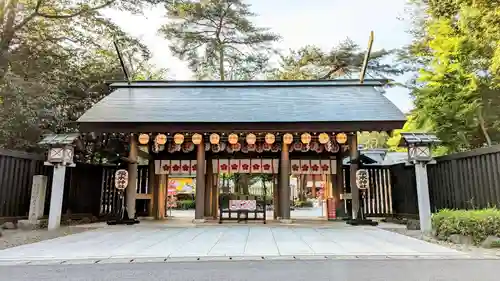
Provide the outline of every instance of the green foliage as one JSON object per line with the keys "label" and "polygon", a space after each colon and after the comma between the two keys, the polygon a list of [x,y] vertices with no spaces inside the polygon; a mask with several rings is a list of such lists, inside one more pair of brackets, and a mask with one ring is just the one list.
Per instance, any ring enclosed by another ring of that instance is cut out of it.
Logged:
{"label": "green foliage", "polygon": [[415,36],[414,42],[406,48],[406,54],[401,57],[402,61],[415,66],[418,70],[418,77],[409,83],[415,102],[414,118],[418,125],[425,123],[430,126],[427,129],[436,133],[450,152],[466,150],[499,143],[500,139],[499,108],[500,104],[499,69],[500,7],[497,1],[448,0],[444,1],[415,1],[418,13],[414,22],[416,26],[412,32]]}
{"label": "green foliage", "polygon": [[386,132],[378,132],[374,131],[372,132],[358,132],[358,144],[363,145],[364,150],[365,149],[369,149],[386,148],[386,143],[389,137],[388,136]]}
{"label": "green foliage", "polygon": [[177,201],[177,205],[176,209],[186,210],[190,209],[194,209],[196,207],[195,202],[195,200],[179,200],[181,201]]}
{"label": "green foliage", "polygon": [[27,150],[34,150],[41,134],[53,132],[57,133],[77,130],[73,122],[88,108],[109,93],[110,89],[104,82],[108,80],[124,79],[112,42],[117,39],[122,49],[129,50],[125,56],[128,64],[135,66],[133,74],[138,74],[146,68],[146,62],[150,56],[149,50],[136,39],[131,37],[101,13],[104,8],[120,9],[138,13],[145,4],[159,2],[155,0],[139,1],[123,0],[59,1],[47,0],[11,0],[0,6],[0,101],[0,147]]}
{"label": "green foliage", "polygon": [[298,208],[314,207],[313,206],[313,202],[309,201],[305,200],[307,201],[304,201],[298,200],[294,202],[294,206]]}
{"label": "green foliage", "polygon": [[266,28],[257,27],[251,22],[251,18],[255,16],[250,10],[250,6],[241,0],[206,0],[202,1],[190,0],[178,0],[174,1],[167,1],[165,5],[170,22],[162,27],[160,31],[170,42],[170,49],[174,55],[188,62],[190,69],[194,71],[199,78],[207,78],[224,80],[229,79],[251,79],[264,71],[268,63],[269,55],[273,50],[271,44],[279,39],[278,35],[272,33]]}
{"label": "green foliage", "polygon": [[488,208],[490,209],[472,210],[442,210],[432,215],[432,224],[438,238],[443,239],[448,239],[451,235],[456,234],[472,237],[474,242],[478,244],[480,243],[489,236],[500,236],[500,210],[495,208]]}
{"label": "green foliage", "polygon": [[[350,39],[347,39],[327,52],[326,52],[315,46],[306,46],[296,50],[291,50],[289,54],[281,56],[280,67],[274,70],[270,77],[273,79],[296,80],[327,79],[332,79],[342,77],[358,79],[365,55],[365,51],[361,50],[360,46],[356,44]],[[404,73],[407,69],[398,67],[394,64],[382,63],[383,59],[395,53],[393,50],[379,50],[371,52],[368,68],[368,76],[373,76],[377,78],[389,75],[396,75]]]}

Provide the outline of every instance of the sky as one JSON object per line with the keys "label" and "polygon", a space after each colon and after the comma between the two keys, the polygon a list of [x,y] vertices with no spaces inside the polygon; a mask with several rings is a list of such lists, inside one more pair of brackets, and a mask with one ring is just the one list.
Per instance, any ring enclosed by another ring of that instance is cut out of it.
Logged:
{"label": "sky", "polygon": [[[374,31],[375,38],[372,50],[400,48],[411,42],[411,37],[407,32],[410,27],[408,22],[400,19],[405,16],[406,0],[400,0],[290,0],[246,0],[251,6],[251,10],[259,15],[253,19],[258,26],[271,28],[272,31],[281,35],[282,39],[276,46],[281,50],[297,49],[305,45],[315,45],[327,50],[331,48],[348,37],[361,46],[367,46],[370,31]],[[113,10],[108,10],[105,14],[130,34],[138,38],[151,49],[153,54],[152,63],[159,67],[169,69],[169,75],[174,79],[193,79],[192,74],[185,63],[172,56],[168,48],[168,41],[161,37],[157,32],[161,25],[166,23],[164,8],[158,7],[153,9],[145,11],[144,15],[131,15],[125,12]],[[387,89],[386,97],[405,113],[413,107],[407,89],[401,88]],[[396,79],[404,83],[405,76]]]}

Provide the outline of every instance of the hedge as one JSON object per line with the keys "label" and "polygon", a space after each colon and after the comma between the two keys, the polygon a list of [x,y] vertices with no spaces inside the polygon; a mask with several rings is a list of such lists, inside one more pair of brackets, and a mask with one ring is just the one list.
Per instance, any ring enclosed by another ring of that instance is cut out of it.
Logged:
{"label": "hedge", "polygon": [[472,237],[474,243],[478,244],[485,240],[489,236],[495,236],[500,237],[500,209],[494,208],[487,208],[489,209],[467,210],[454,210],[444,209],[432,215],[432,223],[436,236],[440,239],[447,239],[452,235],[457,234]]}
{"label": "hedge", "polygon": [[299,200],[294,202],[295,207],[299,208],[308,207],[313,207],[313,202],[309,201],[301,201]]}
{"label": "hedge", "polygon": [[195,207],[195,201],[193,200],[181,200],[176,202],[177,205],[176,209],[186,210],[190,209],[194,209]]}

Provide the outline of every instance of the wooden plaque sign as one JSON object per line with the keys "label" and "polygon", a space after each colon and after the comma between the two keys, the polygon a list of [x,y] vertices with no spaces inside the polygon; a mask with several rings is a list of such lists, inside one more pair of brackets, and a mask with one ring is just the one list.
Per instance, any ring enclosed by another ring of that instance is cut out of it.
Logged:
{"label": "wooden plaque sign", "polygon": [[124,190],[128,185],[128,171],[124,169],[120,169],[115,172],[115,188],[119,190]]}

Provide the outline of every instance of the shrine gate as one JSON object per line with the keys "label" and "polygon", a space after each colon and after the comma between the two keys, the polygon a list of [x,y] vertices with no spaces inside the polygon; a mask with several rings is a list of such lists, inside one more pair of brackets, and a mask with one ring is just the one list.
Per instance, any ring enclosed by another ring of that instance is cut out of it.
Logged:
{"label": "shrine gate", "polygon": [[[113,92],[89,109],[78,121],[81,132],[108,133],[125,133],[128,137],[129,182],[135,182],[137,175],[137,155],[149,159],[148,189],[153,190],[153,215],[157,220],[165,217],[166,184],[169,176],[189,175],[196,177],[196,199],[195,222],[202,222],[207,218],[217,217],[220,174],[228,173],[251,174],[273,174],[277,180],[275,193],[276,205],[275,217],[290,221],[290,176],[300,174],[321,175],[327,183],[324,196],[335,199],[338,215],[356,217],[360,202],[355,176],[359,163],[357,131],[391,131],[402,127],[406,119],[403,113],[383,95],[383,88],[388,80],[365,80],[363,84],[356,80],[315,81],[152,81],[116,82],[110,84]],[[347,155],[351,159],[349,164],[351,196],[345,197],[342,161]],[[128,213],[131,218],[135,215],[135,188],[126,188],[126,204]],[[349,215],[343,212],[344,200],[349,200],[352,211]]]}

